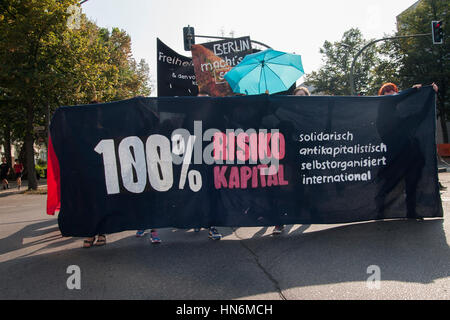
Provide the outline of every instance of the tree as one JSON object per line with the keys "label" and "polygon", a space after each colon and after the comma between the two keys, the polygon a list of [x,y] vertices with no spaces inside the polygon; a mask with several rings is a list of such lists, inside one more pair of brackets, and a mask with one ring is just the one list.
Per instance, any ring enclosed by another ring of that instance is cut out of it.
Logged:
{"label": "tree", "polygon": [[[323,56],[324,65],[317,71],[314,71],[306,76],[305,84],[314,86],[316,91],[324,94],[333,95],[351,95],[350,72],[353,59],[357,52],[370,41],[364,40],[361,31],[356,28],[352,28],[344,33],[341,41],[332,43],[326,40],[320,52]],[[377,91],[375,85],[379,80],[379,76],[378,71],[383,68],[385,72],[393,67],[386,59],[383,59],[377,46],[371,46],[365,50],[363,54],[356,62],[354,72],[355,86],[357,93],[363,95],[373,94]]]}
{"label": "tree", "polygon": [[0,4],[0,77],[0,97],[1,113],[8,115],[0,120],[0,128],[3,132],[3,140],[11,142],[10,132],[15,132],[18,139],[23,141],[26,149],[26,161],[25,166],[28,170],[29,188],[37,189],[37,182],[35,178],[34,151],[33,147],[35,138],[32,125],[47,125],[52,112],[59,106],[66,105],[84,104],[96,99],[104,102],[128,98],[138,95],[150,94],[148,83],[148,67],[143,60],[138,66],[131,55],[131,39],[125,32],[114,28],[111,34],[105,29],[101,29],[83,15],[79,29],[68,29],[69,6],[76,5],[78,0],[2,0]]}
{"label": "tree", "polygon": [[43,97],[41,83],[46,80],[52,61],[48,61],[48,46],[52,44],[57,35],[62,33],[66,30],[67,10],[68,6],[75,4],[76,0],[58,1],[47,0],[39,1],[32,1],[6,0],[1,2],[0,11],[0,57],[1,64],[0,75],[0,93],[2,97],[12,109],[22,110],[21,114],[25,123],[24,140],[26,148],[26,167],[28,171],[29,188],[37,189],[37,182],[34,167],[34,137],[33,126],[37,107]]}
{"label": "tree", "polygon": [[[395,49],[395,53],[399,58],[400,69],[399,74],[399,83],[401,87],[406,88],[418,83],[427,84],[434,82],[438,85],[439,89],[437,96],[437,109],[444,135],[444,140],[447,144],[449,140],[446,124],[450,119],[450,39],[446,36],[442,45],[433,45],[431,35],[426,37],[414,38],[399,41]],[[431,21],[436,20],[440,20],[444,21],[444,35],[450,34],[450,2],[445,0],[421,0],[413,10],[408,10],[398,17],[398,31],[397,35],[405,35],[431,33]]]}
{"label": "tree", "polygon": [[131,38],[124,30],[120,30],[117,28],[113,28],[111,32],[105,29],[100,29],[101,37],[104,44],[110,53],[111,64],[117,67],[117,78],[111,90],[105,93],[104,101],[108,101],[119,100],[136,96],[146,96],[150,94],[151,90],[148,82],[149,74],[149,67],[143,59],[137,64],[131,53]]}

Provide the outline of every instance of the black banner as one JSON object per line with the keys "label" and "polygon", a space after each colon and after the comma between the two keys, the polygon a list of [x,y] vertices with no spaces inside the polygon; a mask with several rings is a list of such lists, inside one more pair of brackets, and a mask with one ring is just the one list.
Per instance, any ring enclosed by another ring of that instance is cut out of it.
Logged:
{"label": "black banner", "polygon": [[198,89],[196,81],[192,59],[188,57],[179,54],[166,45],[159,39],[157,39],[157,83],[158,97],[172,96],[170,97],[179,96],[196,96],[198,93]]}
{"label": "black banner", "polygon": [[62,235],[81,236],[140,229],[170,227],[186,228],[216,226],[266,226],[284,224],[327,224],[395,218],[442,217],[442,210],[438,188],[435,135],[435,95],[430,86],[419,90],[409,89],[397,95],[377,97],[274,96],[149,98],[137,98],[112,103],[58,108],[51,122],[51,137],[60,168],[61,190],[61,209],[58,219]]}

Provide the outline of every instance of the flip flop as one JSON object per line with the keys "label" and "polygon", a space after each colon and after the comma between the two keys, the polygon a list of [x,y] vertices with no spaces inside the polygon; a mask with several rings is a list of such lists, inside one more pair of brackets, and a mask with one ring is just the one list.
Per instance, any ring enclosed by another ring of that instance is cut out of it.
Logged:
{"label": "flip flop", "polygon": [[93,246],[95,239],[95,237],[92,237],[92,240],[85,239],[83,243],[83,248],[91,248]]}
{"label": "flip flop", "polygon": [[95,246],[102,246],[106,245],[106,236],[104,235],[99,235],[97,239],[97,243],[96,241]]}

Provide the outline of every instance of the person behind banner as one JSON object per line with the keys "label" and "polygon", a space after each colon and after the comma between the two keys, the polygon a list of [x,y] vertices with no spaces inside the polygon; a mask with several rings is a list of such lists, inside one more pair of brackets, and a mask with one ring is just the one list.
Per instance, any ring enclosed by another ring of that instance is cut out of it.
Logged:
{"label": "person behind banner", "polygon": [[23,166],[20,162],[18,158],[17,160],[16,158],[14,168],[15,176],[17,183],[18,190],[20,190],[21,186],[21,180],[23,172],[24,167]]}
{"label": "person behind banner", "polygon": [[295,89],[294,88],[293,95],[296,96],[309,96],[311,95],[309,91],[306,87],[300,86]]}
{"label": "person behind banner", "polygon": [[[447,189],[447,187],[443,186],[439,180],[438,182],[440,191],[443,191]],[[438,87],[433,81],[432,86],[433,88],[436,93],[438,93]],[[412,87],[418,89],[422,88],[422,84],[417,84]]]}
{"label": "person behind banner", "polygon": [[[208,237],[213,240],[219,240],[223,237],[222,236],[218,231],[216,227],[212,226],[209,227]],[[202,90],[200,90],[197,96],[200,97],[209,97],[209,94]],[[201,228],[199,227],[195,227],[193,231],[197,233],[200,232]]]}
{"label": "person behind banner", "polygon": [[10,171],[9,165],[8,165],[5,157],[2,158],[2,162],[0,165],[0,179],[2,183],[3,189],[4,190],[9,189],[9,183],[7,179],[7,177]]}
{"label": "person behind banner", "polygon": [[[106,235],[104,234],[97,234],[99,235],[94,235],[85,239],[83,243],[83,248],[90,248],[93,246],[102,246],[106,245]],[[100,103],[96,100],[93,100],[89,103],[92,104],[97,104]],[[97,236],[97,241],[95,241],[96,239]]]}
{"label": "person behind banner", "polygon": [[[407,118],[401,117],[394,106],[388,104],[379,110],[377,126],[382,141],[388,146],[396,146],[402,150],[397,155],[390,155],[386,161],[390,166],[380,170],[378,177],[382,182],[375,199],[379,218],[383,217],[383,211],[386,205],[387,194],[394,189],[399,181],[404,180],[406,201],[407,218],[423,220],[416,211],[417,191],[418,184],[422,170],[425,165],[425,159],[419,146],[419,142],[414,137],[411,127],[416,127],[424,117],[427,110],[426,108],[422,111]],[[396,95],[399,91],[398,87],[393,83],[384,83],[378,91],[378,96],[389,95]],[[421,88],[422,84],[418,84],[411,87],[417,90]],[[437,92],[437,85],[433,83],[433,89]],[[416,124],[407,126],[405,121]],[[399,130],[399,134],[394,133]]]}
{"label": "person behind banner", "polygon": [[[393,95],[398,93],[399,91],[398,87],[393,83],[386,83],[382,85],[379,90],[378,93],[379,96],[386,95]],[[438,87],[433,81],[432,86],[433,88],[436,93],[438,92]],[[414,88],[418,89],[422,88],[422,84],[416,84],[411,87]]]}
{"label": "person behind banner", "polygon": [[[385,83],[379,90],[378,96],[379,95],[392,95],[398,93],[398,89],[396,85],[392,83]],[[440,190],[443,191],[447,189],[447,187],[443,186],[440,181],[438,181]],[[438,87],[433,81],[432,86],[433,88],[436,93],[438,92]],[[412,87],[418,89],[422,88],[422,84],[417,84]]]}
{"label": "person behind banner", "polygon": [[[296,96],[309,96],[311,95],[309,91],[306,87],[300,86],[295,89],[294,88],[293,95]],[[282,233],[283,233],[284,229],[285,229],[285,225],[278,225],[274,227],[272,234],[274,235],[278,235]]]}

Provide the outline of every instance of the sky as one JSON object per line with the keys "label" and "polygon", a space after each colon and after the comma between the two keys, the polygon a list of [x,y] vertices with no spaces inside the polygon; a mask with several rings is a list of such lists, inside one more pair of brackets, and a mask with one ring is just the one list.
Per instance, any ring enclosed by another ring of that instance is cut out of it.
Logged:
{"label": "sky", "polygon": [[[156,87],[156,39],[160,38],[164,43],[182,55],[191,56],[190,51],[184,51],[183,42],[183,28],[189,25],[195,28],[195,34],[211,36],[230,36],[230,32],[234,32],[234,37],[249,36],[251,40],[263,42],[276,50],[299,54],[301,55],[305,74],[319,69],[322,64],[322,57],[318,51],[326,40],[333,42],[341,39],[344,32],[353,27],[360,28],[365,39],[374,39],[381,38],[386,34],[393,34],[396,30],[396,16],[416,2],[416,0],[332,0],[313,1],[291,0],[176,0],[89,0],[82,5],[82,12],[99,26],[109,28],[117,27],[127,32],[131,36],[133,56],[137,61],[144,58],[149,65],[152,85]],[[196,37],[196,43],[202,43],[209,40]],[[152,95],[156,95],[156,88]]]}

